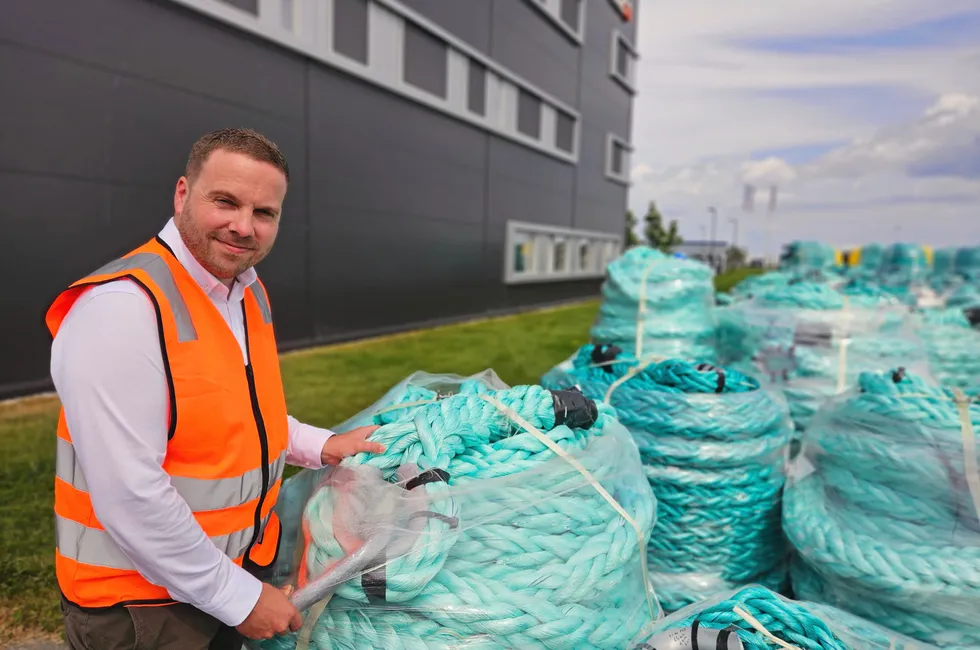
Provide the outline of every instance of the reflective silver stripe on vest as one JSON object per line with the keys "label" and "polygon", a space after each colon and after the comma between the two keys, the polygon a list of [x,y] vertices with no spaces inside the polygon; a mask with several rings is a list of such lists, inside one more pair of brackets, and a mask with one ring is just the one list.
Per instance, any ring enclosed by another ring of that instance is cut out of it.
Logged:
{"label": "reflective silver stripe on vest", "polygon": [[72,443],[58,437],[56,451],[56,476],[77,489],[84,492],[88,492],[88,487],[81,469],[77,461]]}
{"label": "reflective silver stripe on vest", "polygon": [[[262,468],[257,468],[237,477],[217,479],[204,479],[172,476],[171,482],[193,511],[198,512],[228,508],[245,503],[260,497],[262,488]],[[269,465],[270,478],[269,483],[270,487],[280,477],[285,466],[286,451]]]}
{"label": "reflective silver stripe on vest", "polygon": [[[56,546],[61,555],[84,564],[114,569],[136,571],[134,565],[106,531],[87,527],[75,521],[56,515],[55,522]],[[210,538],[216,547],[231,558],[235,559],[243,555],[253,535],[253,527],[248,528],[225,535]]]}
{"label": "reflective silver stripe on vest", "polygon": [[144,270],[164,294],[169,302],[176,324],[179,342],[193,341],[198,339],[188,308],[177,286],[171,270],[162,257],[154,253],[138,253],[128,257],[115,260],[97,270],[90,275],[114,274],[123,271]]}
{"label": "reflective silver stripe on vest", "polygon": [[270,324],[272,321],[272,317],[271,310],[266,293],[261,285],[257,282],[253,282],[251,286],[252,290],[257,302],[265,324]]}
{"label": "reflective silver stripe on vest", "polygon": [[[262,484],[262,470],[257,468],[237,477],[217,479],[200,479],[181,477],[171,477],[171,482],[193,512],[216,510],[237,506],[258,498],[261,494]],[[56,475],[80,491],[88,492],[88,487],[71,443],[59,437],[57,441],[56,466]],[[278,458],[269,465],[270,487],[281,477],[286,463],[286,453],[284,450]]]}

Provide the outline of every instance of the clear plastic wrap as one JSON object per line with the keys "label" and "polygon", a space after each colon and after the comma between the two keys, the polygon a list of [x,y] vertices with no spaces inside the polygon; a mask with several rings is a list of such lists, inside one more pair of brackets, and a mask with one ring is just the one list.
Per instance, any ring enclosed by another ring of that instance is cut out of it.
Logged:
{"label": "clear plastic wrap", "polygon": [[717,344],[719,362],[755,376],[769,389],[781,391],[789,404],[792,417],[797,429],[804,432],[810,419],[826,399],[852,386],[860,372],[882,370],[902,366],[921,375],[931,376],[931,368],[925,347],[919,337],[917,323],[903,306],[862,307],[853,305],[848,298],[835,293],[819,295],[821,308],[795,306],[808,303],[801,301],[788,302],[786,306],[763,299],[755,299],[720,311]]}
{"label": "clear plastic wrap", "polygon": [[630,249],[608,265],[606,278],[602,288],[603,298],[598,315],[590,331],[592,342],[612,344],[641,356],[651,354],[667,357],[713,358],[714,318],[715,295],[712,269],[699,261],[671,257],[652,248],[638,246]]}
{"label": "clear plastic wrap", "polygon": [[906,635],[944,648],[980,648],[980,480],[975,432],[980,424],[980,404],[959,392],[945,390],[900,368],[890,372],[862,374],[854,388],[828,402],[812,421],[803,438],[803,449],[794,463],[784,497],[784,531],[796,551],[792,574],[794,591],[798,597],[835,606]]}
{"label": "clear plastic wrap", "polygon": [[779,396],[760,389],[756,381],[725,368],[671,360],[645,365],[630,356],[604,346],[584,346],[575,356],[548,372],[540,381],[543,386],[555,389],[579,388],[588,397],[609,402],[633,436],[658,503],[658,522],[648,546],[648,564],[653,585],[665,611],[673,611],[727,588],[759,581],[777,590],[788,586],[787,551],[780,528],[781,492],[785,479],[784,469],[792,428],[785,402]]}
{"label": "clear plastic wrap", "polygon": [[286,482],[276,508],[283,521],[283,544],[269,580],[277,586],[294,586],[291,598],[304,615],[304,628],[296,634],[248,643],[252,649],[403,648],[549,648],[568,643],[577,648],[622,648],[642,627],[662,614],[644,571],[644,548],[655,523],[656,501],[642,470],[636,446],[609,406],[589,400],[577,391],[549,391],[539,386],[505,387],[491,370],[474,377],[414,373],[357,416],[338,426],[338,431],[369,423],[383,425],[371,437],[387,446],[385,454],[353,456],[333,470],[303,471]]}
{"label": "clear plastic wrap", "polygon": [[704,601],[687,607],[653,624],[628,646],[630,650],[696,650],[700,649],[727,650],[772,650],[777,647],[793,650],[936,650],[930,646],[839,609],[822,604],[806,601],[795,601],[758,586],[753,585],[736,591],[721,592]]}
{"label": "clear plastic wrap", "polygon": [[980,385],[980,331],[971,328],[971,324],[966,312],[959,308],[949,308],[924,311],[920,316],[919,334],[928,355],[934,377],[941,384],[949,387],[970,388]]}

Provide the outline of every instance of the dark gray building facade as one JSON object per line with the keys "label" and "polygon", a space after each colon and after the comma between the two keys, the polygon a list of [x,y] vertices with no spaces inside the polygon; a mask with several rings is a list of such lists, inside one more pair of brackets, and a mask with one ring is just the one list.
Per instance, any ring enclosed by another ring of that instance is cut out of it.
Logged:
{"label": "dark gray building facade", "polygon": [[293,171],[276,247],[257,269],[268,287],[282,350],[596,294],[607,262],[621,251],[627,202],[637,0],[10,0],[0,21],[0,88],[4,88],[0,138],[0,222],[4,243],[0,266],[8,282],[0,297],[0,397],[48,389],[50,339],[43,322],[46,307],[66,285],[152,237],[171,215],[173,190],[192,142],[203,133],[224,126],[249,126],[266,134],[284,150]]}

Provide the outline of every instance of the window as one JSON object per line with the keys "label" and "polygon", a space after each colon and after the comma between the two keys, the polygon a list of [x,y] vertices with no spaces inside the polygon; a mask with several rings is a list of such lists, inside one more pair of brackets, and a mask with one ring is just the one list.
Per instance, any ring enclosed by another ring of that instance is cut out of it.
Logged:
{"label": "window", "polygon": [[560,149],[569,153],[574,153],[574,128],[575,122],[574,118],[563,111],[557,109],[556,134],[556,146]]}
{"label": "window", "polygon": [[568,246],[564,237],[556,236],[553,240],[554,251],[553,260],[553,265],[552,270],[556,272],[561,272],[565,270],[568,262],[567,255],[567,250]]}
{"label": "window", "polygon": [[508,284],[535,282],[550,282],[581,279],[599,279],[605,275],[606,264],[618,254],[622,235],[609,233],[597,232],[526,222],[508,221],[506,225],[504,282]]}
{"label": "window", "polygon": [[610,179],[625,184],[629,184],[629,171],[630,165],[629,161],[631,148],[624,140],[612,134],[608,134],[607,139],[606,166],[606,176]]}
{"label": "window", "polygon": [[333,47],[336,52],[346,57],[364,64],[368,64],[368,5],[367,0],[334,0],[333,39]]}
{"label": "window", "polygon": [[446,43],[413,24],[406,22],[405,26],[404,57],[404,79],[409,84],[443,98],[447,97],[448,71],[448,49]]}
{"label": "window", "polygon": [[613,30],[610,75],[630,92],[635,92],[635,70],[637,55],[636,51],[620,31]]}
{"label": "window", "polygon": [[219,0],[223,3],[237,8],[247,12],[254,16],[258,16],[258,6],[259,0]]}
{"label": "window", "polygon": [[560,18],[574,33],[580,33],[580,22],[581,0],[561,0]]}
{"label": "window", "polygon": [[519,89],[518,104],[518,114],[517,127],[519,132],[536,139],[540,139],[541,111],[541,103],[540,99],[523,89]]}
{"label": "window", "polygon": [[486,115],[486,87],[487,71],[486,67],[471,58],[469,64],[468,87],[468,107],[471,112],[480,115]]}
{"label": "window", "polygon": [[527,0],[530,4],[554,24],[566,37],[579,44],[583,42],[583,32],[582,25],[584,17],[583,12],[584,0]]}
{"label": "window", "polygon": [[592,269],[592,263],[591,248],[588,240],[580,240],[578,248],[578,268],[582,271],[588,271]]}

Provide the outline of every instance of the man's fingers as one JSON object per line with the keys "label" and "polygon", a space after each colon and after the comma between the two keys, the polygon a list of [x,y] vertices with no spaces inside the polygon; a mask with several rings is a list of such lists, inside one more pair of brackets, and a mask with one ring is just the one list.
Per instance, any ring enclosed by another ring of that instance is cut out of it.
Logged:
{"label": "man's fingers", "polygon": [[298,611],[296,611],[290,621],[290,631],[298,631],[302,627],[303,623],[301,615]]}

